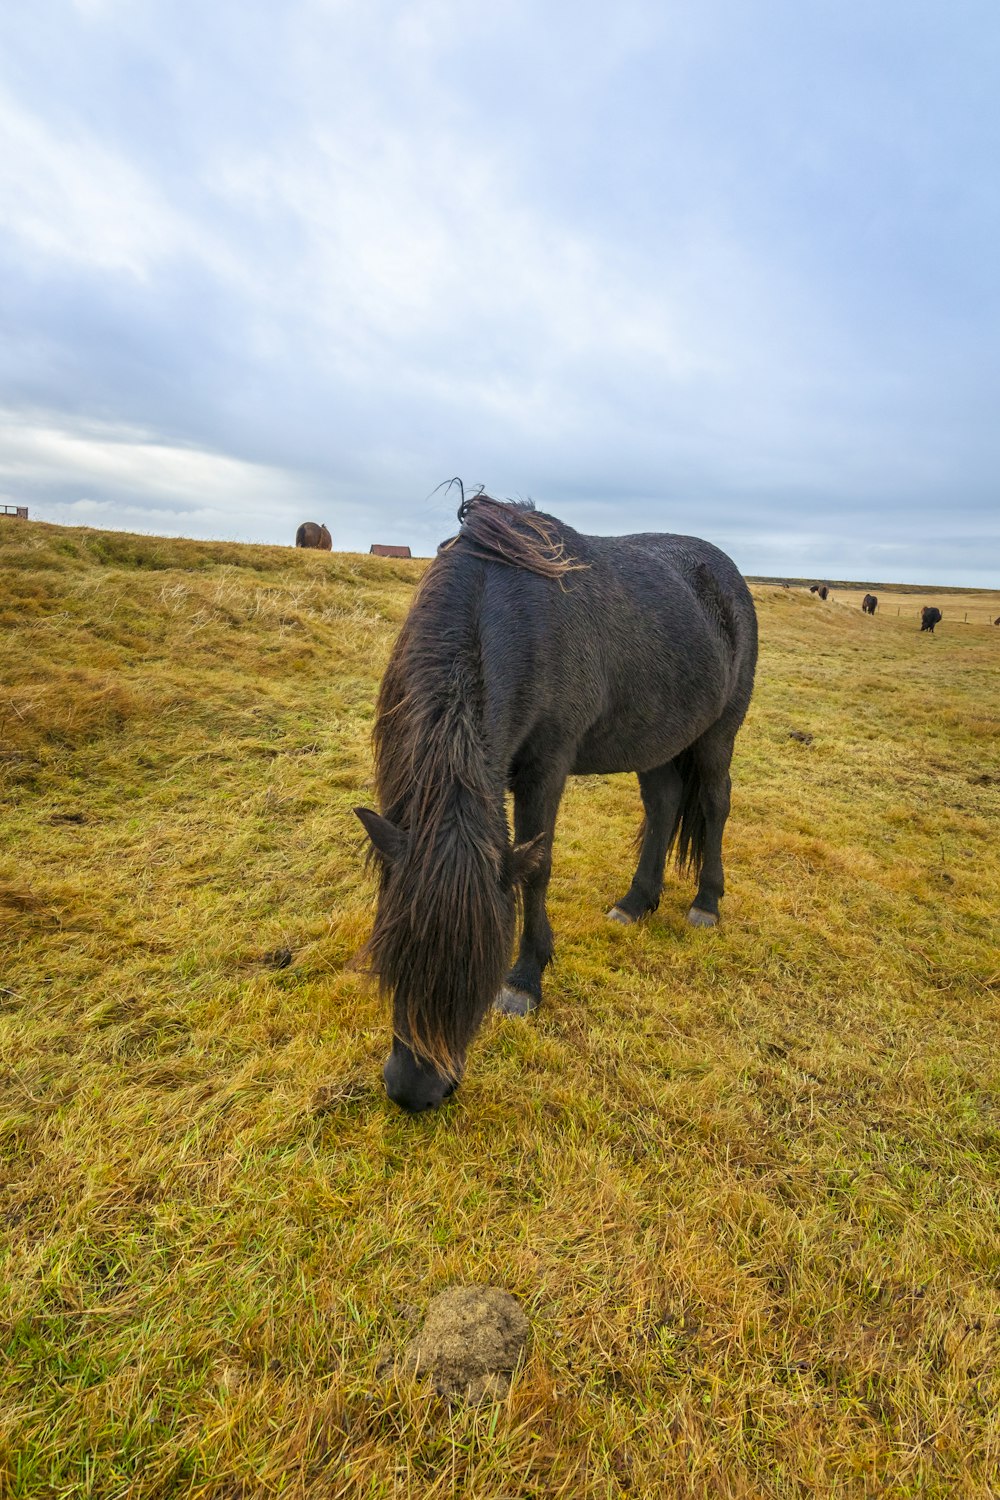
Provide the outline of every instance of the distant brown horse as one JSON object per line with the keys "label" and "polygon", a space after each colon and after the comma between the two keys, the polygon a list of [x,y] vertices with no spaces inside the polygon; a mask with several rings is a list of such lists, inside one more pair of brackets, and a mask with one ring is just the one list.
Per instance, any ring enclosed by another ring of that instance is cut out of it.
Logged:
{"label": "distant brown horse", "polygon": [[822,600],[826,600],[828,596],[828,587],[824,585],[815,584],[810,587],[810,592],[817,594]]}
{"label": "distant brown horse", "polygon": [[328,551],[332,550],[332,543],[331,536],[325,524],[319,524],[310,521],[301,524],[296,533],[295,544],[297,548],[313,548]]}
{"label": "distant brown horse", "polygon": [[878,597],[870,593],[866,593],[862,602],[862,609],[864,613],[874,616],[878,605]]}

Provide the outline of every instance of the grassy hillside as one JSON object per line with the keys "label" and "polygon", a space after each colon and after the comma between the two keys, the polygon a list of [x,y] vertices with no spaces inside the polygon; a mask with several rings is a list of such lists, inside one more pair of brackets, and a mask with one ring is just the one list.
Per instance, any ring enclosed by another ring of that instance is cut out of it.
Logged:
{"label": "grassy hillside", "polygon": [[[18,1497],[527,1496],[991,1495],[1000,1466],[1000,1023],[997,682],[1000,629],[919,635],[911,622],[825,606],[802,592],[757,588],[763,649],[756,698],[737,752],[723,926],[701,933],[683,925],[691,887],[672,879],[655,918],[632,930],[605,924],[603,911],[627,886],[639,808],[634,778],[591,777],[571,784],[560,819],[551,905],[559,950],[542,1016],[489,1026],[453,1104],[410,1120],[386,1104],[379,1079],[388,1030],[379,1002],[351,961],[369,930],[373,898],[351,805],[370,796],[368,740],[376,682],[423,565],[12,524],[0,527],[0,1191],[6,1226],[0,1374],[0,1492]],[[529,1358],[503,1405],[455,1409],[380,1368],[435,1291],[457,1281],[496,1281],[521,1298],[533,1324]]]}

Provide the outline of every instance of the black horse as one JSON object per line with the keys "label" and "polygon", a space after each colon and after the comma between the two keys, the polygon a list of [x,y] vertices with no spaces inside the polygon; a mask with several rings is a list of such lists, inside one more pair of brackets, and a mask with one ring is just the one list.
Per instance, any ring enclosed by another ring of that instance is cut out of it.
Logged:
{"label": "black horse", "polygon": [[926,631],[933,632],[937,623],[941,622],[942,616],[942,611],[936,607],[926,606],[922,608],[921,617],[921,632]]}
{"label": "black horse", "polygon": [[828,586],[819,584],[810,585],[810,592],[818,595],[820,599],[825,601],[828,596]]}
{"label": "black horse", "polygon": [[874,616],[878,605],[878,597],[870,593],[866,593],[862,602],[862,610],[867,614]]}
{"label": "black horse", "polygon": [[[607,915],[628,924],[657,908],[669,849],[700,881],[688,918],[695,927],[715,925],[723,889],[722,836],[730,805],[730,766],[734,740],[750,701],[757,651],[756,616],[746,583],[726,554],[699,539],[655,533],[613,538],[580,535],[551,516],[481,494],[461,503],[459,534],[441,546],[415,597],[381,684],[374,735],[379,813],[357,808],[380,872],[379,900],[368,952],[382,988],[393,996],[394,1041],[383,1075],[390,1098],[414,1111],[437,1104],[458,1085],[470,1042],[491,1006],[523,1015],[541,1003],[543,971],[554,953],[545,902],[557,812],[567,775],[637,771],[645,814],[638,865],[631,886]],[[524,928],[517,960],[505,981],[520,895]],[[514,797],[514,843],[510,838],[503,799],[508,788]]]}

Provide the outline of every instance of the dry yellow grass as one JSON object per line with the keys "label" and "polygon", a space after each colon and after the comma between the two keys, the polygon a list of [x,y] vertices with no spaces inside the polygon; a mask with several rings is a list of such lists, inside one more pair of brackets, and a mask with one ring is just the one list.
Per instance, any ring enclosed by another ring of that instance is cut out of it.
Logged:
{"label": "dry yellow grass", "polygon": [[[572,782],[560,819],[551,905],[559,950],[540,1017],[490,1026],[455,1102],[431,1117],[403,1118],[379,1088],[387,1019],[351,960],[367,934],[373,899],[350,806],[370,795],[368,739],[376,681],[422,565],[11,524],[0,529],[0,992],[4,1362],[0,1374],[0,1490],[13,1496],[543,1497],[994,1494],[1000,1462],[1000,1087],[997,676],[1000,630],[916,632],[910,623],[822,605],[800,592],[757,587],[763,645],[758,690],[737,754],[723,925],[711,934],[685,928],[688,886],[669,882],[659,914],[634,930],[605,924],[604,907],[627,883],[639,802],[631,777]],[[522,1299],[534,1328],[530,1356],[503,1405],[451,1409],[413,1383],[378,1378],[383,1355],[409,1332],[404,1309],[456,1281],[497,1281]]]}

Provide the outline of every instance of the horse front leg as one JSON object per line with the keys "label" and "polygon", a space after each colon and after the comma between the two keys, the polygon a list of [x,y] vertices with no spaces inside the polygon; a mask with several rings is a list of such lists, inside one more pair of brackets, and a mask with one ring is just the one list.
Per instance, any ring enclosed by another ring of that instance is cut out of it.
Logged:
{"label": "horse front leg", "polygon": [[546,895],[551,873],[551,857],[556,817],[569,767],[542,770],[536,763],[517,767],[513,777],[515,845],[524,845],[541,836],[540,853],[522,884],[523,923],[518,957],[495,1002],[496,1008],[506,1014],[526,1015],[538,1008],[542,998],[542,973],[553,957],[553,935],[546,908]]}

